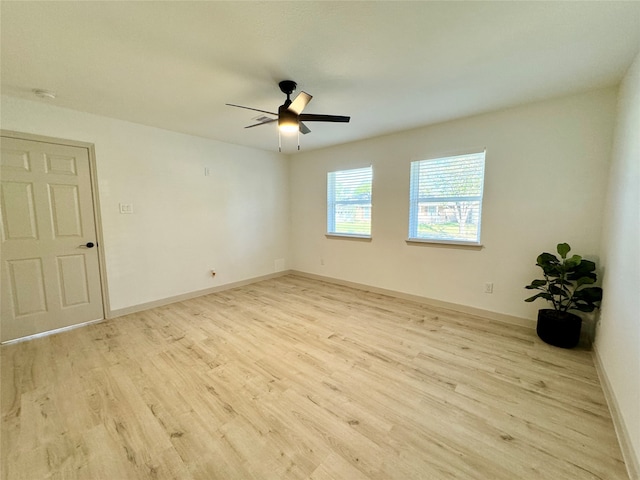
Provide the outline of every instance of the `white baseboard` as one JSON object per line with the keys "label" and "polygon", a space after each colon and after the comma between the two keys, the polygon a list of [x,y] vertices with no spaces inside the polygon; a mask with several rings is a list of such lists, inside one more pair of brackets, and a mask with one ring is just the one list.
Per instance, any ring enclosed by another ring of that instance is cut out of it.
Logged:
{"label": "white baseboard", "polygon": [[608,406],[611,414],[615,429],[629,476],[631,480],[640,480],[640,459],[638,458],[634,449],[617,401],[610,382],[595,344],[593,345],[593,356],[600,383],[603,389]]}
{"label": "white baseboard", "polygon": [[287,270],[256,277],[254,277],[240,281],[230,283],[210,288],[191,292],[131,306],[110,311],[108,317],[110,319],[170,304],[209,294],[227,290],[261,281],[279,277],[289,274],[292,271]]}
{"label": "white baseboard", "polygon": [[408,300],[434,307],[481,317],[501,322],[535,329],[536,325],[536,320],[519,317],[500,313],[463,305],[447,302],[420,296],[372,286],[304,272],[293,270],[288,273],[295,275],[362,290]]}

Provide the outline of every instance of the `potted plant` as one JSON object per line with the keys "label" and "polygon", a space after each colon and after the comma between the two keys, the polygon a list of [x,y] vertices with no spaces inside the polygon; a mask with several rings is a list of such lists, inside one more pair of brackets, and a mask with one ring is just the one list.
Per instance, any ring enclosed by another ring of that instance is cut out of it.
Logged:
{"label": "potted plant", "polygon": [[537,333],[542,340],[552,345],[564,348],[573,348],[579,343],[582,319],[568,310],[575,310],[583,312],[591,312],[598,307],[602,298],[602,288],[593,286],[587,286],[595,283],[597,279],[595,263],[584,259],[578,255],[566,256],[572,248],[566,243],[559,243],[556,248],[560,258],[550,253],[543,253],[537,257],[537,264],[542,270],[545,278],[533,280],[525,289],[540,290],[537,294],[524,301],[531,302],[539,298],[545,299],[551,303],[554,309],[541,309],[538,314]]}

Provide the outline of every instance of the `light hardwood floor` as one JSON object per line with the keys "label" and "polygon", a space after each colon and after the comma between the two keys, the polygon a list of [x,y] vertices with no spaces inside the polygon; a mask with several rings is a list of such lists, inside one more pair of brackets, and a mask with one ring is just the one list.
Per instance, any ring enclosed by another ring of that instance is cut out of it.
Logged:
{"label": "light hardwood floor", "polygon": [[480,480],[553,479],[628,479],[608,410],[589,351],[555,349],[538,340],[533,330],[428,307],[412,302],[290,275],[108,321],[40,339],[2,347],[2,479],[346,479],[476,479]]}

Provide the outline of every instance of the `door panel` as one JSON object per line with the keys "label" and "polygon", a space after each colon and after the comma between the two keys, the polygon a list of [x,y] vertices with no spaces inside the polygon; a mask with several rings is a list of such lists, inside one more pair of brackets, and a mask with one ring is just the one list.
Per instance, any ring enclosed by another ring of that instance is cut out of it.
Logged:
{"label": "door panel", "polygon": [[53,229],[55,237],[82,237],[82,233],[78,189],[77,185],[49,185],[49,204],[51,209]]}
{"label": "door panel", "polygon": [[76,161],[75,157],[70,157],[58,155],[46,155],[46,160],[47,172],[53,174],[76,175]]}
{"label": "door panel", "polygon": [[83,148],[3,137],[0,167],[1,185],[0,199],[2,203],[1,300],[1,337],[4,341],[103,318],[104,314],[97,248],[86,248],[87,242],[96,243],[96,234],[88,150]]}
{"label": "door panel", "polygon": [[37,258],[21,259],[8,262],[10,283],[9,286],[12,292],[13,314],[15,318],[32,314],[46,312],[47,308],[44,287],[44,279],[41,259]]}
{"label": "door panel", "polygon": [[37,233],[33,191],[33,186],[31,183],[19,182],[2,182],[2,199],[4,214],[4,229],[5,239],[9,240],[32,239],[37,239]]}
{"label": "door panel", "polygon": [[90,302],[88,279],[87,280],[85,257],[84,255],[67,255],[57,257],[58,265],[59,283],[61,286],[61,303],[63,307],[67,307],[75,305],[86,304]]}
{"label": "door panel", "polygon": [[23,150],[19,150],[3,149],[1,166],[2,165],[3,170],[30,171],[30,164],[28,152]]}

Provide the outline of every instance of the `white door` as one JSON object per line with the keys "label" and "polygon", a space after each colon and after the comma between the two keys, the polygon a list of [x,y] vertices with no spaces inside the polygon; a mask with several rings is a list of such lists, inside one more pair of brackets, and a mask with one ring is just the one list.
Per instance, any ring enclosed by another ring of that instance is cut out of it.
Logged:
{"label": "white door", "polygon": [[104,318],[92,193],[88,150],[85,148],[2,137],[0,171],[2,217],[1,270],[1,340],[5,341]]}

